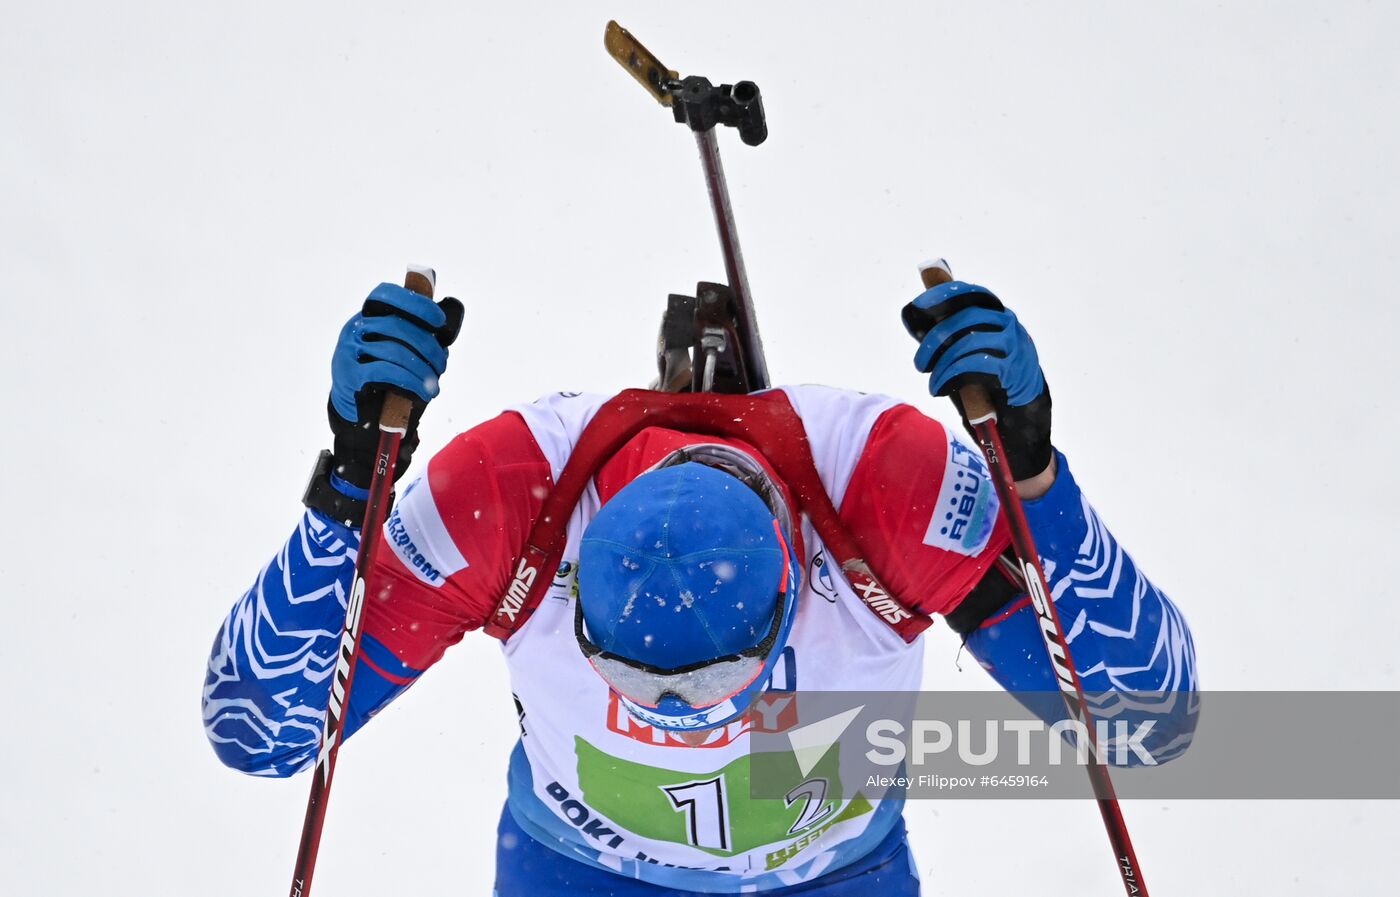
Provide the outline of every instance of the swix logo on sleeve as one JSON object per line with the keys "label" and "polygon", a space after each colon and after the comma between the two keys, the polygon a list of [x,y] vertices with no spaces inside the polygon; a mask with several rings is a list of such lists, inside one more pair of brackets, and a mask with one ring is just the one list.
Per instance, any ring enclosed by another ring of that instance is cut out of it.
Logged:
{"label": "swix logo on sleeve", "polygon": [[865,603],[890,624],[897,624],[913,616],[910,612],[884,590],[878,582],[868,578],[851,576],[849,580],[861,599]]}
{"label": "swix logo on sleeve", "polygon": [[987,544],[999,513],[999,500],[983,459],[978,452],[950,435],[948,461],[934,510],[923,543],[970,557],[980,554]]}
{"label": "swix logo on sleeve", "polygon": [[418,480],[410,485],[394,509],[385,525],[384,538],[387,545],[406,567],[422,582],[440,588],[447,578],[469,565],[452,539],[438,512],[429,487]]}
{"label": "swix logo on sleeve", "polygon": [[521,558],[514,576],[501,603],[498,614],[507,618],[513,622],[523,605],[536,578],[538,571],[525,558]]}

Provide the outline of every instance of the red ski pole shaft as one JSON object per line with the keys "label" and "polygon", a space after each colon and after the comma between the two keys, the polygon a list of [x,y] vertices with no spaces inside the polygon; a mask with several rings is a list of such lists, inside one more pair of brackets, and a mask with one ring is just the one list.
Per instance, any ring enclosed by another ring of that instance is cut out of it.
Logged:
{"label": "red ski pole shaft", "polygon": [[[407,431],[413,406],[411,398],[393,390],[386,392],[379,420],[379,439],[351,590],[318,753],[290,891],[291,897],[305,897],[309,894],[324,823],[330,790],[345,722],[345,711],[356,667],[361,639],[366,582],[388,510],[400,444]],[[434,276],[431,269],[410,269],[405,279],[405,287],[429,298],[434,294]]]}
{"label": "red ski pole shaft", "polygon": [[[1093,720],[1048,585],[1011,470],[1004,460],[1004,450],[997,426],[997,412],[985,387],[972,383],[957,390],[964,413],[979,442],[1010,527],[1013,547],[1037,616],[1050,663],[1070,718],[1081,723],[1090,748],[1087,770],[1128,897],[1146,897],[1148,893],[1108,769],[1101,756]],[[952,280],[950,271],[938,262],[920,268],[925,289]]]}

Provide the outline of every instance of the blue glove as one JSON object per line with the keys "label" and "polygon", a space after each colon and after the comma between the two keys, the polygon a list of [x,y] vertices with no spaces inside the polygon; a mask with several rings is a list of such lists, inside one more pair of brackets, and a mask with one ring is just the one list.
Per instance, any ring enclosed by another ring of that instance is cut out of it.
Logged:
{"label": "blue glove", "polygon": [[438,379],[446,369],[447,348],[438,339],[437,332],[447,321],[447,313],[430,299],[397,284],[381,283],[369,296],[362,310],[349,319],[341,331],[332,360],[331,402],[336,413],[345,421],[356,422],[370,418],[359,399],[377,397],[376,405],[382,404],[382,386],[394,387],[427,403],[439,393]]}
{"label": "blue glove", "polygon": [[393,283],[382,283],[371,292],[364,305],[342,328],[332,359],[332,378],[328,414],[335,441],[335,473],[339,479],[361,489],[368,486],[378,442],[377,422],[387,387],[415,398],[408,431],[402,438],[395,479],[405,472],[418,442],[416,428],[427,403],[439,393],[439,379],[447,367],[448,347],[456,337],[463,319],[463,305],[453,297],[438,302]]}
{"label": "blue glove", "polygon": [[1012,473],[1019,480],[1035,476],[1049,466],[1052,450],[1050,441],[1051,399],[1032,339],[1014,315],[986,288],[958,280],[931,287],[903,308],[902,315],[906,329],[920,344],[914,359],[916,369],[928,374],[931,395],[952,397],[970,433],[971,429],[957,391],[967,384],[979,384],[986,388],[998,413],[998,427]]}

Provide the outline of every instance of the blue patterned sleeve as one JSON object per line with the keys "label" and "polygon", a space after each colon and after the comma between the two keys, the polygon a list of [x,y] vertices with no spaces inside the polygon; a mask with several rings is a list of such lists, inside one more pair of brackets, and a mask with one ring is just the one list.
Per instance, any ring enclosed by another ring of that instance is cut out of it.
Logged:
{"label": "blue patterned sleeve", "polygon": [[[1145,576],[1112,535],[1080,491],[1063,454],[1057,453],[1058,477],[1043,497],[1023,504],[1046,574],[1048,584],[1092,713],[1100,720],[1123,720],[1135,728],[1140,721],[1151,720],[1151,734],[1141,742],[1159,763],[1177,756],[1188,747],[1197,721],[1195,654],[1191,634],[1183,615],[1165,594]],[[1004,688],[1012,692],[1056,692],[1058,687],[1048,662],[1036,614],[1027,597],[1012,602],[968,635],[967,648]],[[1043,715],[1064,716],[1059,699],[1036,702]]]}
{"label": "blue patterned sleeve", "polygon": [[[290,775],[313,763],[320,738],[354,571],[359,532],[308,509],[281,551],[262,569],[252,587],[236,602],[214,641],[203,687],[203,715],[206,734],[221,762],[251,775],[281,777]],[[396,663],[380,642],[368,631],[362,636],[361,659],[379,657],[380,664],[358,662],[347,708],[346,738],[409,685],[420,672]],[[374,667],[402,672],[390,681]]]}

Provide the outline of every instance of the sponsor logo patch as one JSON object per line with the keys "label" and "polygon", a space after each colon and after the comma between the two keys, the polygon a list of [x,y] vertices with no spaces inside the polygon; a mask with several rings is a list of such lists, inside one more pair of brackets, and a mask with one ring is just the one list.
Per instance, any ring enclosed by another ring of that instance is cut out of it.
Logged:
{"label": "sponsor logo patch", "polygon": [[852,585],[862,600],[887,622],[894,625],[911,618],[912,614],[888,594],[878,582],[867,576],[853,573],[849,577]]}
{"label": "sponsor logo patch", "polygon": [[797,662],[795,648],[788,644],[775,662],[764,692],[757,696],[744,714],[725,725],[709,730],[706,739],[697,744],[687,741],[675,732],[656,725],[647,719],[645,709],[609,690],[606,726],[610,731],[636,741],[657,746],[687,748],[714,748],[728,746],[750,731],[777,732],[791,728],[798,723],[796,695],[797,685]]}
{"label": "sponsor logo patch", "polygon": [[923,540],[925,544],[967,556],[976,556],[984,549],[990,537],[999,512],[999,501],[983,459],[976,450],[950,436],[948,461],[932,517]]}
{"label": "sponsor logo patch", "polygon": [[814,556],[809,567],[807,582],[812,590],[831,604],[837,601],[838,589],[823,548],[819,549]]}
{"label": "sponsor logo patch", "polygon": [[655,726],[636,717],[627,711],[616,693],[609,691],[606,727],[611,731],[636,741],[659,746],[685,748],[689,747],[714,748],[727,746],[749,731],[752,726],[747,714],[723,726],[709,730],[706,740],[694,746],[686,742],[678,733]]}
{"label": "sponsor logo patch", "polygon": [[408,568],[413,571],[418,578],[432,585],[440,585],[444,576],[423,553],[405,526],[397,508],[391,515],[386,525],[386,539]]}
{"label": "sponsor logo patch", "polygon": [[386,522],[383,535],[387,545],[419,580],[434,587],[441,587],[447,578],[469,565],[453,542],[439,516],[430,491],[417,480],[409,486]]}
{"label": "sponsor logo patch", "polygon": [[522,557],[519,561],[515,575],[508,587],[507,593],[502,600],[497,615],[507,617],[511,623],[515,621],[529,594],[530,589],[536,578],[538,570]]}

